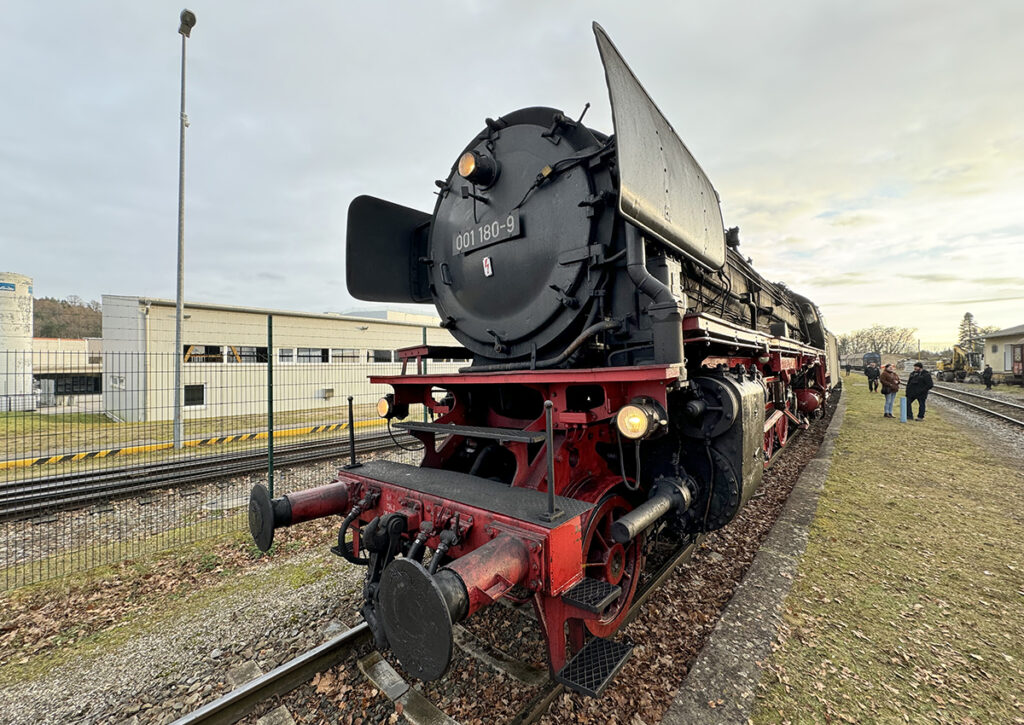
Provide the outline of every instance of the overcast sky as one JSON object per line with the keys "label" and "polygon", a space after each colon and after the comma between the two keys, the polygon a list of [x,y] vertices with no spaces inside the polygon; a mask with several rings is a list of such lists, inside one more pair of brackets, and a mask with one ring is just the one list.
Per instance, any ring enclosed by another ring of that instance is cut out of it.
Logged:
{"label": "overcast sky", "polygon": [[[486,118],[531,105],[552,105],[575,117],[589,101],[588,125],[611,132],[606,87],[590,21],[600,22],[704,169],[721,196],[726,225],[741,227],[742,250],[762,273],[818,301],[832,330],[842,333],[878,322],[918,328],[925,345],[953,340],[962,314],[972,311],[980,324],[1007,328],[1024,320],[1024,1],[984,2],[623,2],[197,2],[190,5],[199,21],[188,43],[186,239],[186,300],[310,311],[340,311],[368,307],[346,295],[343,262],[347,205],[363,192],[429,211],[434,185]],[[175,297],[181,1],[81,2],[6,0],[0,64],[0,270],[33,276],[36,296],[124,294]]]}

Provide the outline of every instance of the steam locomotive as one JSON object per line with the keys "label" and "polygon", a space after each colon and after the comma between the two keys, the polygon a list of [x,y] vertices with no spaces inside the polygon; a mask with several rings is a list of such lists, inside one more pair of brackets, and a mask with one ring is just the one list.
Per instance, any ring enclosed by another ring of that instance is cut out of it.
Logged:
{"label": "steam locomotive", "polygon": [[[452,625],[505,597],[533,603],[546,636],[551,674],[571,688],[597,695],[627,658],[630,646],[611,637],[627,617],[653,536],[680,547],[730,522],[759,486],[764,468],[795,431],[817,416],[840,377],[836,345],[813,302],[760,276],[738,251],[738,229],[724,229],[716,190],[598,24],[593,25],[609,91],[615,134],[606,135],[552,108],[529,107],[486,122],[438,186],[432,215],[363,195],[348,208],[347,287],[355,298],[383,302],[433,302],[445,327],[465,348],[425,346],[402,350],[403,375],[370,377],[394,390],[378,403],[378,414],[424,443],[420,466],[377,460],[345,467],[331,484],[271,500],[264,486],[253,488],[249,511],[250,528],[260,549],[269,549],[275,528],[329,515],[344,516],[333,552],[366,570],[362,613],[381,647],[389,647],[410,675],[427,680],[441,677],[452,660]],[[429,358],[472,358],[458,374],[422,374],[422,362]],[[404,420],[417,403],[430,412],[432,421]]]}

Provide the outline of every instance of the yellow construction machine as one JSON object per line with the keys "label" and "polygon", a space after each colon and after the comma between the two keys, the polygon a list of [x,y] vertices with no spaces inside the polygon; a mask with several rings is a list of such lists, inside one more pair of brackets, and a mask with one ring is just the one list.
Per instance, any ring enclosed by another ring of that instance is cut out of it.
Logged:
{"label": "yellow construction machine", "polygon": [[941,381],[948,382],[957,382],[978,383],[982,382],[979,370],[982,368],[981,354],[976,352],[969,352],[958,345],[954,345],[952,359],[940,360],[937,364],[936,378]]}

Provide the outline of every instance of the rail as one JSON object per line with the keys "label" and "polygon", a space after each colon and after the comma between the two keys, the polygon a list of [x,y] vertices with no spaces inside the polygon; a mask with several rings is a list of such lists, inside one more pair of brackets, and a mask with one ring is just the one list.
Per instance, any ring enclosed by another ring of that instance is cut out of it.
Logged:
{"label": "rail", "polygon": [[[96,472],[39,478],[14,484],[0,485],[0,521],[24,518],[55,510],[81,507],[108,499],[191,483],[263,470],[267,464],[267,454],[264,450],[234,454],[111,469]],[[295,465],[345,455],[349,450],[349,443],[340,439],[296,444],[278,449],[275,453],[275,466]],[[358,438],[357,453],[392,447],[394,443],[388,434]]]}
{"label": "rail", "polygon": [[364,621],[333,639],[285,663],[221,697],[174,721],[171,725],[217,725],[233,723],[250,713],[261,703],[272,697],[284,694],[310,679],[317,673],[325,671],[342,661],[360,645],[372,638],[372,632]]}
{"label": "rail", "polygon": [[[998,407],[1001,407],[1009,411],[1021,411],[1021,415],[1024,416],[1024,405],[1017,404],[962,390],[939,385],[935,385],[932,390],[932,394],[958,403],[964,406],[1020,427],[1024,427],[1024,419],[1019,419],[980,405],[976,404],[957,396],[965,396],[983,400]],[[956,395],[940,392],[939,390],[945,390]]]}

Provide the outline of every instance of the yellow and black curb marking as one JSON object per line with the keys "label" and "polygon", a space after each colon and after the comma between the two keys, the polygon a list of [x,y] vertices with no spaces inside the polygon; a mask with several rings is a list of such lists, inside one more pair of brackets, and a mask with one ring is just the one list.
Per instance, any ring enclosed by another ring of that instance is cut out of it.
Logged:
{"label": "yellow and black curb marking", "polygon": [[[88,459],[130,455],[172,449],[173,442],[159,443],[115,448],[4,461],[0,461],[0,470],[79,461]],[[268,439],[267,431],[239,434],[189,440],[181,442],[184,447],[196,447],[247,441]],[[349,428],[347,423],[337,423],[278,430],[274,432],[274,439],[336,431]],[[358,421],[353,424],[356,429],[380,423],[380,419]]]}

